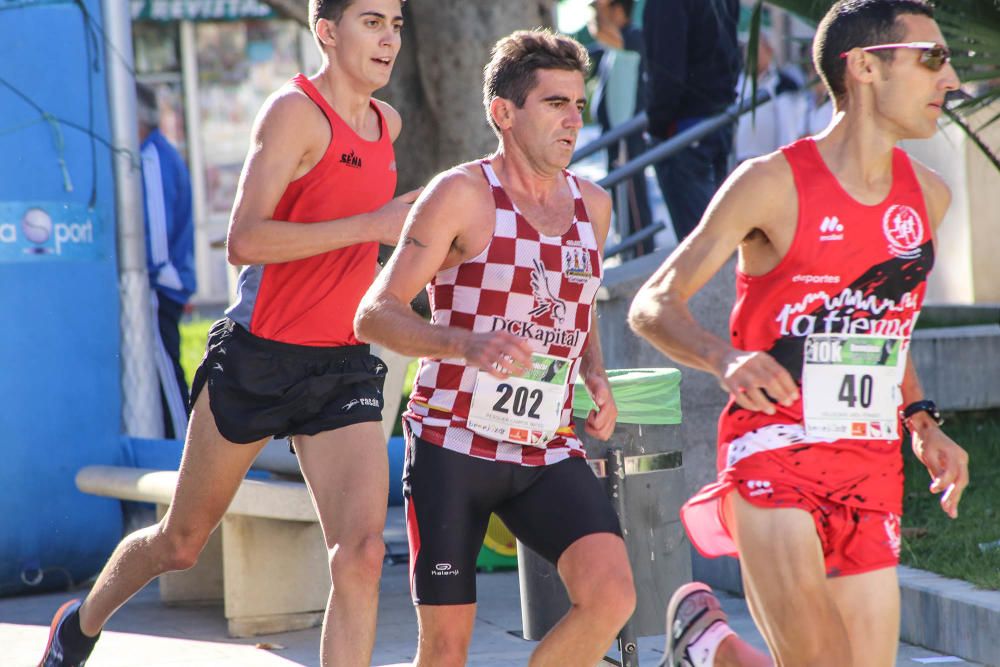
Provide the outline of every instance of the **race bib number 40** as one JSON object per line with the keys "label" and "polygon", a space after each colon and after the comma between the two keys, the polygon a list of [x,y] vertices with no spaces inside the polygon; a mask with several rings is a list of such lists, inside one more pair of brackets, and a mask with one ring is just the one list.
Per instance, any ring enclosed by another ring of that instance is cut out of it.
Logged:
{"label": "race bib number 40", "polygon": [[901,386],[909,343],[909,339],[857,335],[812,334],[805,341],[803,372],[803,408],[806,431],[809,436],[836,439],[895,439],[899,438],[897,413],[901,400]]}
{"label": "race bib number 40", "polygon": [[531,367],[523,376],[499,379],[484,371],[478,372],[467,423],[469,429],[490,439],[542,447],[553,438],[560,425],[562,410],[573,364],[568,359],[533,353]]}

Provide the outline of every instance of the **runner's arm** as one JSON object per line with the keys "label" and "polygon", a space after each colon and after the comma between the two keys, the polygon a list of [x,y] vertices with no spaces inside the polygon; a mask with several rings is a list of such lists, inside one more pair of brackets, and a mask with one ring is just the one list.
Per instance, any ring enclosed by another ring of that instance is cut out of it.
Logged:
{"label": "runner's arm", "polygon": [[481,192],[477,189],[468,173],[454,169],[436,178],[419,198],[407,220],[400,243],[386,266],[362,300],[354,320],[355,332],[360,339],[381,344],[407,356],[439,358],[461,358],[500,377],[505,375],[493,367],[497,363],[508,374],[516,374],[519,367],[530,367],[531,347],[526,341],[505,332],[475,333],[463,328],[438,325],[424,321],[409,305],[412,299],[452,257],[456,242],[468,220],[481,219],[482,215],[493,216],[492,206],[483,209]]}
{"label": "runner's arm", "polygon": [[[968,466],[969,458],[967,452],[949,437],[928,413],[920,411],[906,421],[911,433],[911,444],[915,455],[926,467],[932,479],[930,491],[935,494],[942,493],[940,503],[943,510],[953,519],[958,517],[958,506],[962,495],[969,482]],[[907,359],[902,389],[904,407],[925,398],[910,354]]]}
{"label": "runner's arm", "polygon": [[630,309],[628,322],[635,332],[677,362],[714,374],[725,388],[743,408],[774,414],[774,407],[764,392],[788,406],[798,398],[798,389],[791,375],[766,353],[740,351],[703,327],[692,317],[688,302],[719,270],[748,235],[755,229],[768,229],[769,222],[787,216],[789,201],[796,202],[790,169],[781,153],[746,162],[735,171],[715,195],[698,227],[678,247],[638,292]]}
{"label": "runner's arm", "polygon": [[327,123],[313,102],[300,93],[284,89],[268,100],[259,113],[252,132],[251,144],[243,167],[231,216],[227,242],[228,261],[233,264],[264,264],[291,261],[359,243],[375,241],[394,244],[406,213],[419,191],[413,191],[394,199],[375,211],[332,221],[304,224],[273,220],[271,216],[287,187],[297,176],[303,163],[318,162],[317,146],[328,146],[329,135],[319,123]]}
{"label": "runner's arm", "polygon": [[[585,429],[590,435],[606,440],[611,436],[616,423],[618,410],[612,394],[610,383],[605,368],[598,324],[596,299],[591,310],[590,331],[581,357],[580,374],[589,393],[595,404],[595,409],[591,410],[586,420]],[[590,219],[595,232],[599,254],[602,258],[610,224],[612,200],[606,191],[589,181],[580,178],[581,190]]]}

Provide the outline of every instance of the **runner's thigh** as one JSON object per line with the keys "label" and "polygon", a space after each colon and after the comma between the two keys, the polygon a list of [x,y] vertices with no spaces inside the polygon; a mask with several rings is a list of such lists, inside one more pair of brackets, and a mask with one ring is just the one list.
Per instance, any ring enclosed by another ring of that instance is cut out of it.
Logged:
{"label": "runner's thigh", "polygon": [[831,593],[843,619],[847,625],[852,650],[854,667],[891,667],[896,664],[896,653],[898,648],[900,621],[900,601],[896,567],[888,567],[866,573],[832,578],[828,580]]}

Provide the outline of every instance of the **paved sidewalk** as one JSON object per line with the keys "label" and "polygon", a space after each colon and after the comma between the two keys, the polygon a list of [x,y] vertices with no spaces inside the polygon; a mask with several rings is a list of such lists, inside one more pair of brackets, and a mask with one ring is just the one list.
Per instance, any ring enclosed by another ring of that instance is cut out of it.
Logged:
{"label": "paved sidewalk", "polygon": [[[319,629],[240,640],[228,639],[221,606],[167,607],[160,603],[154,583],[134,598],[112,620],[87,667],[160,667],[193,666],[272,667],[295,665],[318,665]],[[480,574],[478,581],[480,603],[468,665],[475,667],[507,667],[526,664],[534,644],[520,638],[521,625],[517,574],[511,572]],[[51,614],[68,594],[50,594],[26,597],[0,599],[0,664],[4,667],[27,667],[36,665],[46,638]],[[383,666],[408,665],[412,659],[416,637],[415,616],[408,597],[406,565],[386,565],[383,574],[377,642],[373,664]],[[924,649],[901,645],[897,667],[916,667],[921,664],[974,665],[957,659],[946,661],[939,655]],[[723,603],[736,630],[762,647],[742,599],[724,596]],[[640,639],[640,667],[655,667],[662,656],[663,636]]]}

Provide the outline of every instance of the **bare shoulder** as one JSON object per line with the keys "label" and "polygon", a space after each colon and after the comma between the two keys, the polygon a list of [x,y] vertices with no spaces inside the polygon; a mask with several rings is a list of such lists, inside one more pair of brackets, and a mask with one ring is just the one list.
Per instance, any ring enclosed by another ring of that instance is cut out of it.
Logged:
{"label": "bare shoulder", "polygon": [[797,200],[794,179],[790,165],[783,153],[778,151],[748,160],[739,165],[720,188],[709,207],[706,219],[711,226],[738,227],[741,233],[747,233],[755,227],[767,231],[776,223],[785,219],[789,210],[795,211]]}
{"label": "bare shoulder", "polygon": [[581,193],[588,211],[596,213],[610,214],[612,203],[611,195],[603,188],[592,181],[574,174],[579,185]]}
{"label": "bare shoulder", "polygon": [[317,106],[303,91],[291,85],[286,85],[271,94],[265,101],[255,119],[254,135],[260,138],[266,135],[277,135],[282,142],[286,141],[295,146],[308,144],[315,140],[317,136],[329,135],[329,124],[321,110]]}
{"label": "bare shoulder", "polygon": [[940,224],[951,201],[951,189],[942,177],[935,171],[912,157],[910,159],[914,171],[923,192],[932,226],[936,229]]}
{"label": "bare shoulder", "polygon": [[748,160],[743,163],[734,171],[729,180],[736,186],[745,191],[745,195],[754,195],[762,199],[773,199],[775,194],[786,194],[795,190],[794,178],[790,164],[782,151],[776,151],[769,154]]}
{"label": "bare shoulder", "polygon": [[402,128],[402,121],[401,116],[397,110],[385,101],[375,99],[373,100],[384,117],[390,133],[390,137],[393,142],[398,138]]}
{"label": "bare shoulder", "polygon": [[490,188],[477,162],[470,162],[453,167],[435,176],[421,194],[417,204],[426,207],[432,206],[437,211],[453,212],[459,219],[468,218],[470,213],[488,207],[492,208],[493,204]]}

